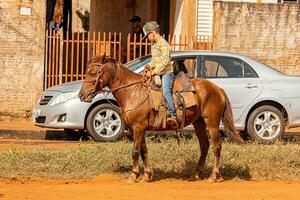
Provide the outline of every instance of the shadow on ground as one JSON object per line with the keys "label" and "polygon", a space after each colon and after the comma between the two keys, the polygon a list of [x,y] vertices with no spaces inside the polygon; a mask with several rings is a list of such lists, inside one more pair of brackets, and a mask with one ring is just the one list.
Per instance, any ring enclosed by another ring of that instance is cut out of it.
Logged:
{"label": "shadow on ground", "polygon": [[[163,170],[159,168],[154,168],[153,171],[154,172],[153,181],[157,181],[167,179],[177,179],[189,181],[194,174],[195,174],[195,170],[197,163],[198,162],[187,160],[181,170],[176,169],[172,170]],[[232,165],[223,165],[221,168],[221,174],[225,181],[234,179],[251,180],[251,178],[250,169],[247,167],[243,169]],[[120,169],[115,170],[115,172],[120,173],[131,173],[132,166],[130,165],[124,165],[119,168]],[[210,175],[212,168],[210,168],[206,166],[204,170],[204,176],[206,180]],[[143,168],[141,171],[143,172]]]}
{"label": "shadow on ground", "polygon": [[78,140],[87,141],[92,139],[85,133],[87,132],[81,131],[69,130],[65,130],[63,131],[46,131],[45,139],[48,140],[58,140],[75,141],[80,141]]}

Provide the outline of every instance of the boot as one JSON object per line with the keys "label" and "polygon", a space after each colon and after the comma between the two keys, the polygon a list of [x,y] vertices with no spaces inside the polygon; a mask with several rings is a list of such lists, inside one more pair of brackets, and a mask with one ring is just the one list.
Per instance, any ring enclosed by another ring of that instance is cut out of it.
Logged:
{"label": "boot", "polygon": [[173,129],[177,129],[178,128],[178,124],[177,119],[175,116],[170,116],[172,117],[168,117],[167,120],[167,125]]}

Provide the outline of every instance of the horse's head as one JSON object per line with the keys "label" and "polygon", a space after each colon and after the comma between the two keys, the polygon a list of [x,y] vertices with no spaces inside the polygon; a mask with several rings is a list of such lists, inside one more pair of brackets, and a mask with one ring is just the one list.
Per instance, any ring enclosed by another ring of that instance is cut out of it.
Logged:
{"label": "horse's head", "polygon": [[105,86],[109,86],[113,79],[115,71],[113,70],[115,69],[114,64],[116,63],[114,59],[106,58],[104,54],[104,56],[91,58],[88,62],[84,81],[79,93],[79,97],[81,101],[86,102],[91,102],[98,92],[101,92]]}

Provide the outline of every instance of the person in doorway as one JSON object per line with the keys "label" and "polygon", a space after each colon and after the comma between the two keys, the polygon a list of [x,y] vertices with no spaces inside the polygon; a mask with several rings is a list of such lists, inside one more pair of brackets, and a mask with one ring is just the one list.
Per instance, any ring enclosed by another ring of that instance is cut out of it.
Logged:
{"label": "person in doorway", "polygon": [[[141,46],[139,44],[141,40],[141,36],[143,36],[143,32],[142,28],[141,19],[139,16],[133,16],[129,21],[131,25],[131,29],[132,29],[130,40],[136,43],[135,48],[136,49],[131,48],[130,51],[130,60],[133,59],[140,57],[140,55],[143,56],[145,55],[145,47],[143,46],[139,47]],[[135,58],[134,55],[134,49],[135,51]],[[133,36],[136,35],[136,37]],[[133,39],[136,38],[135,40]]]}
{"label": "person in doorway", "polygon": [[78,8],[76,11],[76,13],[80,19],[82,23],[82,27],[84,30],[85,31],[89,31],[89,27],[90,13],[86,10],[85,9],[84,14],[81,12],[80,11],[84,9],[82,8]]}
{"label": "person in doorway", "polygon": [[54,13],[52,21],[50,21],[49,26],[49,28],[53,30],[57,30],[62,27],[61,26],[63,21],[63,14],[64,2],[63,0],[60,0],[56,1],[54,9]]}
{"label": "person in doorway", "polygon": [[168,105],[170,115],[167,119],[167,126],[174,128],[178,128],[178,125],[174,103],[172,92],[174,78],[173,67],[171,63],[170,51],[170,47],[167,41],[160,35],[160,31],[159,26],[156,21],[150,21],[145,24],[143,28],[144,35],[143,39],[147,37],[151,44],[151,60],[149,64],[145,66],[145,70],[147,73],[151,73],[150,76],[161,76],[161,80],[162,85],[163,95]]}
{"label": "person in doorway", "polygon": [[132,33],[133,35],[136,34],[137,41],[140,41],[140,34],[144,34],[143,33],[141,22],[141,18],[138,16],[133,16],[129,21],[131,24]]}

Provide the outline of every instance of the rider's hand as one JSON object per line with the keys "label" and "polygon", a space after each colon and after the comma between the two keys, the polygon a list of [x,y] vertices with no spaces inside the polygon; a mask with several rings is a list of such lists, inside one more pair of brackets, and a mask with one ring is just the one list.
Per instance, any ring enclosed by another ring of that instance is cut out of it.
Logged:
{"label": "rider's hand", "polygon": [[151,71],[152,67],[152,66],[148,64],[144,66],[144,71],[146,72]]}
{"label": "rider's hand", "polygon": [[150,71],[146,71],[146,77],[150,78],[152,76],[152,72],[149,70]]}

